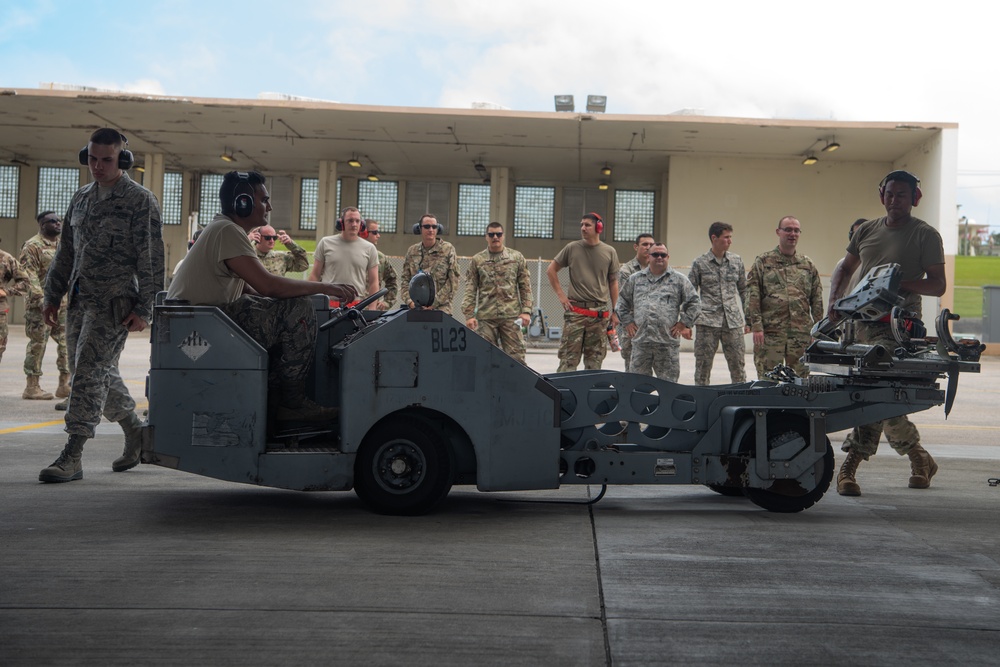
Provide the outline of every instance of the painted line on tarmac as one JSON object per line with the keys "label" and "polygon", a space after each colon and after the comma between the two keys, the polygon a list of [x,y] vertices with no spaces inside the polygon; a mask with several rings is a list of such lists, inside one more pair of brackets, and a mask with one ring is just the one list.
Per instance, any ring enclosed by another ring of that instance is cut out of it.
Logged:
{"label": "painted line on tarmac", "polygon": [[[0,435],[33,430],[66,423],[64,419],[56,420],[23,425],[4,429],[0,429]],[[137,404],[135,410],[147,410],[148,404]]]}

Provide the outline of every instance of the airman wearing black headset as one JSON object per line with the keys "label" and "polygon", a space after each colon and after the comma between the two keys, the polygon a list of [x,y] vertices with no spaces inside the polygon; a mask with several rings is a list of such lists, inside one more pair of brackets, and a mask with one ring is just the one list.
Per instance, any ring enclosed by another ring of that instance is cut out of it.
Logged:
{"label": "airman wearing black headset", "polygon": [[[421,241],[409,247],[405,255],[401,279],[404,286],[408,285],[412,277],[421,272],[428,273],[433,277],[435,286],[435,300],[431,308],[452,314],[453,300],[459,284],[459,274],[457,254],[452,244],[439,238],[439,234],[443,233],[443,227],[432,213],[424,213],[412,228],[413,233],[421,236]],[[408,302],[409,307],[413,307],[412,302]]]}
{"label": "airman wearing black headset", "polygon": [[[905,298],[902,307],[921,317],[921,296],[940,297],[946,291],[945,258],[941,235],[933,226],[911,215],[912,209],[918,205],[922,197],[919,179],[909,171],[897,170],[885,175],[878,187],[879,199],[886,212],[885,216],[865,223],[859,227],[849,242],[845,256],[834,272],[830,282],[838,287],[831,295],[831,308],[828,314],[832,320],[839,316],[832,310],[832,304],[843,295],[848,276],[860,268],[860,275],[865,276],[873,267],[892,262],[899,265],[902,273],[900,292]],[[841,495],[857,496],[862,493],[855,474],[860,463],[875,454],[883,431],[893,450],[910,458],[911,472],[908,484],[910,488],[927,488],[938,467],[931,455],[921,446],[919,432],[905,415],[855,428],[845,439],[842,448],[847,454],[837,478],[837,490]],[[894,350],[897,346],[889,322],[858,323],[856,329],[858,343],[879,344]]]}

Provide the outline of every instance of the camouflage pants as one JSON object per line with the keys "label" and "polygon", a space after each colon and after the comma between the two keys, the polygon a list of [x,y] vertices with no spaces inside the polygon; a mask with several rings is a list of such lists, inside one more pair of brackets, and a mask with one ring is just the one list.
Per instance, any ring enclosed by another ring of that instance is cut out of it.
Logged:
{"label": "camouflage pants", "polygon": [[655,372],[656,377],[673,382],[678,380],[680,371],[679,358],[679,344],[663,343],[644,343],[632,346],[631,365],[631,373],[651,375]]}
{"label": "camouflage pants", "polygon": [[765,339],[763,345],[754,345],[754,357],[758,378],[765,379],[765,372],[770,372],[777,364],[783,364],[792,368],[799,377],[807,377],[809,373],[808,366],[800,360],[811,340],[808,335],[802,336],[792,336],[782,333],[773,333],[765,332]]}
{"label": "camouflage pants", "polygon": [[8,311],[9,309],[6,297],[0,299],[0,360],[2,360],[3,354],[6,349],[8,337]]}
{"label": "camouflage pants", "polygon": [[743,327],[733,328],[697,325],[695,339],[695,385],[705,386],[710,384],[710,378],[715,356],[720,342],[729,370],[731,383],[741,383],[746,381],[745,367],[745,340]]}
{"label": "camouflage pants", "polygon": [[558,353],[560,362],[557,373],[576,370],[582,355],[585,370],[599,370],[607,353],[607,319],[585,316],[567,310],[564,316],[564,325]]}
{"label": "camouflage pants", "polygon": [[109,421],[120,421],[134,412],[135,404],[119,373],[118,363],[129,332],[122,324],[131,308],[131,300],[127,298],[116,298],[100,306],[70,307],[67,314],[66,335],[70,371],[72,375],[72,388],[65,420],[67,433],[92,438],[103,414]]}
{"label": "camouflage pants", "polygon": [[[854,428],[842,443],[842,450],[846,452],[852,449],[860,453],[865,460],[876,453],[881,436],[884,432],[892,448],[900,455],[905,455],[914,447],[920,444],[920,437],[917,427],[904,415]],[[888,325],[878,324],[858,324],[857,331],[857,341],[872,344],[882,344],[892,351],[898,345],[893,338]]]}
{"label": "camouflage pants", "polygon": [[520,326],[514,322],[513,318],[503,318],[499,319],[478,320],[477,333],[491,343],[522,363],[525,364],[525,344]]}
{"label": "camouflage pants", "polygon": [[64,305],[59,311],[59,325],[50,327],[44,323],[40,306],[36,308],[27,308],[25,314],[25,333],[29,340],[27,345],[23,368],[26,376],[42,376],[42,363],[47,343],[47,339],[51,337],[57,345],[57,368],[60,373],[69,373],[69,368],[66,341],[66,309]]}
{"label": "camouflage pants", "polygon": [[630,362],[632,351],[632,343],[631,339],[625,331],[623,327],[619,326],[616,329],[620,344],[620,352],[623,359],[625,372],[631,372],[630,367]]}
{"label": "camouflage pants", "polygon": [[252,338],[269,352],[269,385],[284,388],[296,385],[302,386],[311,367],[317,334],[316,317],[310,300],[306,297],[283,299],[276,299],[245,294],[232,303],[222,306],[221,310]]}

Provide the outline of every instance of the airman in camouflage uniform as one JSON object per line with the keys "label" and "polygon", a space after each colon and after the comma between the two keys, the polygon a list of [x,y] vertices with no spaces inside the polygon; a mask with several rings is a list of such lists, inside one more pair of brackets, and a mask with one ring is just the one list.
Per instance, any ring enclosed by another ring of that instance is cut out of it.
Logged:
{"label": "airman in camouflage uniform", "polygon": [[[618,283],[622,287],[629,277],[647,266],[649,259],[649,250],[655,241],[652,234],[644,233],[638,235],[635,242],[634,249],[636,254],[634,258],[620,267]],[[630,371],[630,362],[632,346],[631,338],[625,332],[623,327],[620,323],[615,329],[620,343],[620,352],[623,359],[626,373]]]}
{"label": "airman in camouflage uniform", "polygon": [[28,278],[22,270],[18,262],[12,255],[0,250],[0,361],[6,348],[8,337],[8,315],[9,309],[8,296],[27,294],[29,287]]}
{"label": "airman in camouflage uniform", "polygon": [[[582,356],[585,370],[600,370],[608,348],[608,330],[619,323],[615,309],[619,294],[618,278],[620,267],[616,251],[610,246],[601,242],[600,235],[603,229],[603,220],[599,214],[591,212],[583,215],[580,223],[581,239],[567,244],[550,263],[546,273],[551,286],[564,309],[564,324],[558,353],[559,363],[558,372],[574,371]],[[565,267],[569,270],[568,296],[559,281],[558,272]]]}
{"label": "airman in camouflage uniform", "polygon": [[473,256],[466,275],[466,288],[462,304],[462,311],[467,320],[466,325],[522,363],[525,363],[525,345],[521,329],[530,323],[532,307],[530,277],[524,257],[520,252],[504,247],[503,230],[501,223],[491,222],[487,228],[487,248]]}
{"label": "airman in camouflage uniform", "polygon": [[709,229],[709,235],[712,246],[710,250],[694,260],[688,277],[695,289],[701,293],[701,314],[697,322],[695,338],[695,385],[709,385],[714,358],[720,343],[729,368],[731,383],[741,383],[745,381],[745,334],[750,332],[746,317],[747,282],[745,268],[740,256],[728,251],[732,241],[732,226],[722,222],[713,222]]}
{"label": "airman in camouflage uniform", "polygon": [[[405,254],[401,279],[403,286],[408,286],[413,276],[422,271],[432,276],[435,286],[435,300],[431,307],[452,315],[453,302],[460,278],[457,254],[452,244],[436,237],[440,231],[436,216],[425,213],[415,227],[414,232],[421,235],[421,241],[411,246]],[[403,298],[408,300],[408,294]]]}
{"label": "airman in camouflage uniform", "polygon": [[151,318],[152,301],[163,285],[164,257],[159,206],[153,194],[131,180],[125,171],[133,161],[122,134],[106,127],[93,133],[81,160],[86,160],[94,181],[75,192],[67,211],[61,241],[48,271],[44,290],[43,319],[50,327],[57,324],[61,299],[68,294],[67,341],[73,386],[65,421],[69,440],[58,459],[38,475],[41,482],[63,482],[82,479],[81,453],[86,440],[93,437],[102,416],[121,425],[126,438],[124,454],[111,465],[117,473],[138,465],[142,428],[134,412],[135,404],[118,371],[118,361],[129,333],[144,330]]}
{"label": "airman in camouflage uniform", "polygon": [[[384,253],[378,250],[379,274],[379,287],[387,289],[387,294],[378,302],[377,307],[388,309],[395,303],[398,295],[398,278],[395,270]],[[377,246],[380,240],[381,235],[378,221],[371,219],[366,219],[367,240]]]}
{"label": "airman in camouflage uniform", "polygon": [[668,267],[668,253],[664,244],[656,243],[651,247],[648,267],[632,275],[622,287],[617,310],[623,328],[632,341],[631,372],[655,376],[676,383],[680,373],[679,358],[680,336],[690,339],[691,330],[700,312],[700,299],[694,288],[684,275]]}
{"label": "airman in camouflage uniform", "polygon": [[821,280],[815,265],[807,256],[797,254],[796,250],[801,230],[800,221],[787,215],[780,220],[776,233],[780,239],[778,247],[757,257],[748,277],[748,317],[753,335],[755,363],[759,379],[780,363],[789,366],[801,377],[808,376],[809,369],[800,359],[811,340],[810,333],[813,324],[821,319],[824,313]]}
{"label": "airman in camouflage uniform", "polygon": [[[256,246],[257,256],[267,271],[273,275],[282,276],[290,272],[302,272],[309,268],[309,259],[306,251],[295,243],[284,230],[277,231],[272,227],[267,225],[254,230],[248,235],[250,239]],[[273,250],[275,244],[279,239],[289,252]]]}
{"label": "airman in camouflage uniform", "polygon": [[30,290],[25,302],[25,331],[28,341],[24,363],[24,370],[28,383],[22,395],[22,399],[51,400],[53,395],[40,389],[39,383],[42,372],[42,363],[48,339],[50,336],[57,346],[57,368],[59,372],[59,381],[55,396],[65,398],[69,396],[69,369],[65,334],[66,312],[65,298],[60,306],[57,326],[51,328],[45,324],[42,317],[43,287],[48,269],[55,255],[61,228],[61,221],[54,211],[45,211],[36,217],[41,231],[23,244],[19,260],[24,271],[29,276]]}

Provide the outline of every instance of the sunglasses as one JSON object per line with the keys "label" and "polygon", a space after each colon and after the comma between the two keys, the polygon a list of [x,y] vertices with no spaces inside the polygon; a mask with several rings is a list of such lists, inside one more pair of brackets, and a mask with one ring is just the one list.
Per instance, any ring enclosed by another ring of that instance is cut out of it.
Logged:
{"label": "sunglasses", "polygon": [[654,258],[666,258],[669,256],[665,253],[650,253],[650,256]]}
{"label": "sunglasses", "polygon": [[367,233],[369,233],[369,235],[381,235],[381,232],[377,230],[371,230]]}
{"label": "sunglasses", "polygon": [[502,238],[503,236],[503,232],[487,232],[487,236],[490,238]]}
{"label": "sunglasses", "polygon": [[276,241],[279,237],[276,235],[261,235],[261,239],[264,240]]}
{"label": "sunglasses", "polygon": [[429,230],[432,229],[436,229],[438,225],[427,224],[423,224],[421,228]]}

